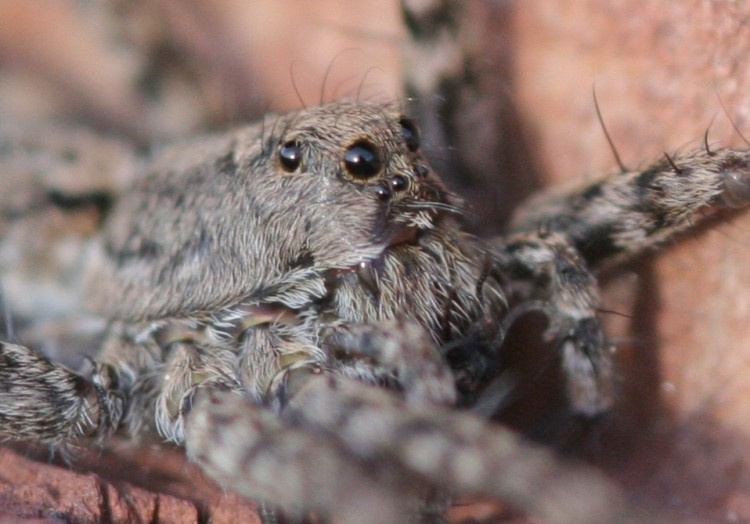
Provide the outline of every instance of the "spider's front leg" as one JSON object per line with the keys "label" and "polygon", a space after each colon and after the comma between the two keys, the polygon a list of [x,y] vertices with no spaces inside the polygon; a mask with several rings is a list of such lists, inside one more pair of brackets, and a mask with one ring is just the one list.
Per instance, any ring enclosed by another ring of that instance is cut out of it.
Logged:
{"label": "spider's front leg", "polygon": [[562,364],[566,374],[569,399],[575,412],[588,418],[598,415],[610,408],[613,395],[613,382],[612,349],[605,336],[597,316],[600,300],[597,282],[574,247],[563,235],[546,231],[534,231],[500,239],[495,242],[495,264],[492,269],[499,279],[505,279],[512,308],[500,327],[503,334],[519,316],[529,311],[540,311],[547,316],[549,324],[545,337],[556,343],[562,352]]}
{"label": "spider's front leg", "polygon": [[[548,517],[557,522],[617,522],[625,508],[619,494],[597,473],[560,464],[549,451],[526,443],[511,431],[445,405],[451,401],[440,378],[444,370],[439,353],[424,346],[425,338],[416,325],[394,321],[376,325],[354,325],[328,335],[328,343],[336,342],[342,360],[335,362],[335,369],[326,370],[313,363],[299,362],[282,369],[272,382],[264,406],[234,393],[200,388],[185,419],[185,444],[189,457],[223,485],[251,497],[258,497],[281,507],[307,509],[348,522],[438,522],[447,498],[435,499],[437,493],[446,492],[497,497],[529,513]],[[410,391],[409,384],[393,388],[362,383],[362,367],[346,362],[345,355],[370,366],[375,377],[385,368],[393,369],[393,377],[412,377],[423,384]],[[585,492],[587,503],[579,503]]]}
{"label": "spider's front leg", "polygon": [[367,323],[346,325],[330,330],[324,338],[325,344],[351,364],[345,366],[344,373],[349,376],[357,376],[356,368],[384,367],[393,375],[407,402],[439,404],[453,406],[457,399],[454,375],[423,327],[416,323],[399,320],[386,320],[376,324]]}
{"label": "spider's front leg", "polygon": [[[490,425],[478,417],[435,405],[428,410],[405,403],[390,391],[334,375],[310,374],[278,416],[253,406],[240,397],[222,392],[199,397],[188,420],[186,445],[190,456],[217,480],[250,496],[262,495],[287,506],[304,506],[354,522],[416,522],[417,497],[431,488],[499,498],[520,509],[562,523],[625,522],[625,503],[603,477],[587,469],[564,466],[547,450],[524,442],[516,435],[503,427]],[[422,522],[436,522],[436,514],[422,515]]]}
{"label": "spider's front leg", "polygon": [[571,400],[576,411],[588,416],[605,411],[611,402],[612,382],[611,350],[596,316],[600,303],[597,281],[591,271],[643,253],[688,229],[720,208],[741,208],[750,205],[750,150],[706,149],[666,156],[644,170],[622,172],[570,192],[538,196],[522,206],[515,219],[512,235],[497,242],[498,268],[510,281],[511,300],[518,304],[506,321],[507,325],[521,312],[531,309],[543,310],[550,319],[550,332],[561,341]]}
{"label": "spider's front leg", "polygon": [[[185,446],[190,457],[218,482],[247,496],[265,501],[288,512],[311,510],[322,516],[336,517],[345,522],[379,523],[400,522],[418,514],[428,522],[442,522],[445,496],[432,503],[432,485],[401,466],[396,459],[386,453],[376,457],[364,457],[350,451],[345,442],[291,413],[287,407],[312,378],[333,379],[340,375],[378,385],[372,389],[383,389],[384,399],[401,396],[418,405],[454,404],[456,396],[453,377],[425,330],[417,324],[404,321],[386,321],[379,324],[346,324],[325,328],[321,342],[334,357],[330,362],[299,360],[282,368],[270,382],[261,402],[253,401],[244,395],[198,386],[191,395],[191,406],[185,413]],[[380,431],[378,419],[362,431]]]}
{"label": "spider's front leg", "polygon": [[111,367],[94,363],[91,378],[87,379],[77,374],[60,364],[25,346],[4,342],[0,346],[0,434],[14,439],[38,442],[56,450],[63,451],[85,439],[104,437],[113,433],[118,427],[122,418],[126,402],[124,394],[118,387],[116,375]]}
{"label": "spider's front leg", "polygon": [[591,268],[599,268],[640,254],[657,247],[675,235],[689,229],[721,208],[747,208],[750,204],[750,150],[712,149],[704,148],[670,155],[642,170],[624,171],[569,192],[544,194],[529,201],[521,207],[514,220],[513,229],[517,231],[534,232],[542,229],[562,235],[574,246]]}
{"label": "spider's front leg", "polygon": [[350,453],[338,440],[284,418],[266,407],[255,404],[238,395],[227,392],[202,389],[197,392],[191,411],[187,416],[185,445],[189,457],[220,484],[251,498],[258,499],[283,509],[287,516],[301,515],[306,511],[312,511],[323,517],[335,517],[344,522],[371,524],[407,521],[405,516],[413,513],[422,489],[414,476],[399,468],[387,456],[365,460]]}

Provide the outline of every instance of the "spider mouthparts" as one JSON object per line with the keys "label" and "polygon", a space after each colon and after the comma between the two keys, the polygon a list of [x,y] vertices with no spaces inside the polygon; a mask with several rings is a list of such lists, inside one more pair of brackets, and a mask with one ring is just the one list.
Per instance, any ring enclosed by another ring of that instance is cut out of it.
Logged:
{"label": "spider mouthparts", "polygon": [[384,263],[385,257],[388,251],[395,246],[407,244],[416,244],[419,237],[420,231],[418,228],[406,225],[399,225],[389,235],[385,250],[378,257],[363,260],[351,268],[356,274],[360,283],[364,288],[377,295],[379,290],[378,277],[380,271]]}
{"label": "spider mouthparts", "polygon": [[406,225],[402,225],[393,232],[388,242],[388,246],[391,247],[401,244],[415,244],[418,238],[420,231],[417,227]]}

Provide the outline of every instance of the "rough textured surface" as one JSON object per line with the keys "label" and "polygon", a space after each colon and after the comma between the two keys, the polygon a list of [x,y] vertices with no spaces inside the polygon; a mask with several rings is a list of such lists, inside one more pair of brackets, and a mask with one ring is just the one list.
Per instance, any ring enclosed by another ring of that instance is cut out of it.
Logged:
{"label": "rough textured surface", "polygon": [[255,505],[232,494],[222,493],[205,480],[197,469],[186,463],[176,450],[146,448],[137,452],[121,445],[117,454],[107,453],[93,455],[83,454],[75,463],[74,470],[64,465],[45,463],[38,455],[35,460],[23,453],[7,448],[0,449],[0,521],[5,522],[12,516],[22,522],[30,521],[91,523],[106,522],[121,523],[140,522],[183,523],[212,521],[216,523],[247,522],[258,522]]}
{"label": "rough textured surface", "polygon": [[199,514],[197,507],[193,503],[163,494],[152,493],[126,484],[116,485],[106,481],[94,473],[78,474],[68,470],[38,463],[5,449],[0,452],[0,462],[3,472],[0,478],[0,503],[5,514],[32,519],[37,518],[63,522],[99,522],[103,521],[126,522],[197,522]]}
{"label": "rough textured surface", "polygon": [[[624,162],[630,166],[685,146],[700,147],[707,128],[713,144],[743,145],[728,118],[746,130],[750,108],[750,34],[747,30],[750,7],[747,1],[695,0],[665,3],[657,0],[531,1],[481,2],[475,7],[478,32],[483,35],[485,91],[500,93],[494,102],[504,135],[483,141],[467,136],[462,142],[477,147],[476,157],[486,159],[485,166],[511,166],[515,174],[491,179],[501,190],[485,193],[498,200],[477,203],[478,212],[486,214],[542,184],[581,179],[617,169],[595,113],[591,92],[594,85],[606,125]],[[618,409],[582,446],[584,452],[606,468],[632,492],[702,522],[738,522],[750,520],[749,383],[750,267],[746,262],[750,241],[750,217],[740,215],[709,231],[700,232],[654,259],[636,261],[627,274],[608,281],[605,306],[626,316],[609,315],[610,331],[619,341],[623,389]],[[196,0],[187,11],[160,17],[206,73],[201,86],[209,102],[193,104],[195,92],[178,89],[178,103],[154,109],[129,90],[133,61],[123,54],[113,61],[101,39],[102,29],[88,33],[84,21],[66,14],[18,9],[24,2],[4,2],[1,13],[19,31],[0,33],[0,58],[19,75],[5,77],[0,88],[1,105],[28,109],[41,116],[60,113],[61,107],[122,133],[138,136],[162,135],[199,125],[246,117],[259,107],[288,107],[296,98],[288,80],[291,58],[262,51],[280,46],[238,41],[245,32],[237,14],[242,2],[226,1],[210,19]],[[53,521],[69,510],[73,522],[141,520],[165,522],[191,522],[211,516],[215,522],[251,519],[253,506],[207,487],[195,471],[170,454],[168,459],[143,456],[101,462],[96,475],[48,465],[4,450],[0,456],[0,520]],[[349,46],[378,40],[392,56],[397,48],[390,29],[350,43],[338,39],[322,54],[323,71],[333,55]],[[294,12],[274,14],[278,23],[305,21],[332,39],[345,33],[339,26]],[[319,99],[321,77],[311,74],[313,87],[301,95],[305,101]],[[258,96],[249,102],[240,95],[249,91],[249,78],[267,79],[252,88]],[[37,76],[46,79],[38,97],[26,89]],[[252,66],[270,70],[267,74],[236,70],[236,64],[248,65],[253,56]],[[233,56],[216,60],[215,50],[230,48]],[[229,45],[215,41],[216,34],[235,35]],[[355,8],[354,20],[376,21]],[[549,430],[565,437],[568,425]],[[30,40],[25,34],[45,34],[45,40]],[[180,473],[173,477],[153,474],[164,470]],[[521,190],[505,191],[508,183],[516,183]],[[454,513],[457,521],[465,515],[459,507]],[[202,113],[180,111],[187,108],[202,108]],[[730,115],[724,115],[717,94]],[[395,64],[380,66],[395,72]],[[233,21],[233,31],[222,30]],[[553,417],[545,429],[558,423]],[[166,10],[170,2],[158,2]]]}

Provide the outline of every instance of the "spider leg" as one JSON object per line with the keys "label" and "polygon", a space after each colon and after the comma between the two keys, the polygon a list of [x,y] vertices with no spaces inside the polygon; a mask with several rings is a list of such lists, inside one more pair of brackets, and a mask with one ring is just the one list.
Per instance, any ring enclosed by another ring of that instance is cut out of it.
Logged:
{"label": "spider leg", "polygon": [[220,483],[250,497],[259,497],[286,508],[307,508],[349,522],[378,523],[411,521],[405,515],[416,515],[420,496],[424,497],[425,486],[446,486],[454,492],[499,498],[524,511],[562,523],[625,522],[625,502],[609,482],[590,469],[562,465],[548,450],[525,442],[504,427],[488,425],[478,417],[437,406],[427,411],[404,402],[387,390],[332,375],[311,375],[279,415],[230,392],[200,390],[187,417],[185,442],[189,457]]}
{"label": "spider leg", "polygon": [[96,360],[88,360],[90,371],[80,374],[26,346],[4,342],[0,343],[0,434],[16,440],[36,442],[64,452],[90,439],[102,440],[120,430],[134,436],[144,431],[157,431],[166,439],[179,443],[182,439],[185,406],[198,386],[237,390],[241,388],[233,372],[235,355],[214,347],[212,358],[205,358],[207,349],[198,345],[179,342],[162,349],[154,340],[135,341],[115,326],[111,327]]}
{"label": "spider leg", "polygon": [[675,235],[690,228],[719,208],[744,208],[750,206],[750,150],[707,149],[670,154],[643,170],[622,172],[567,193],[541,195],[524,204],[515,217],[513,231],[533,232],[542,229],[564,235],[591,267],[604,266],[652,249]]}
{"label": "spider leg", "polygon": [[394,371],[399,385],[404,391],[405,398],[411,402],[424,402],[453,405],[456,399],[455,377],[423,327],[413,322],[398,320],[388,320],[375,324],[349,324],[335,328],[324,337],[325,345],[332,347],[340,356],[348,359],[360,357],[368,360],[368,368],[375,364]]}
{"label": "spider leg", "polygon": [[312,510],[325,517],[335,517],[344,522],[360,522],[366,524],[404,522],[411,506],[418,502],[421,490],[412,475],[390,464],[387,458],[374,457],[366,461],[352,455],[335,439],[284,420],[272,411],[236,394],[201,388],[196,393],[191,411],[187,414],[185,444],[188,456],[221,484],[247,496],[267,501],[285,509]]}
{"label": "spider leg", "polygon": [[[325,364],[308,360],[301,360],[288,365],[277,373],[269,385],[263,405],[238,395],[219,392],[212,388],[210,393],[203,393],[199,386],[191,409],[185,412],[185,445],[190,457],[221,484],[282,508],[311,509],[324,516],[336,516],[347,522],[403,522],[407,515],[420,515],[427,522],[440,522],[447,498],[385,455],[365,459],[348,451],[344,444],[312,427],[278,416],[312,376],[320,376]],[[326,330],[322,337],[323,345],[338,356],[331,361],[335,373],[378,384],[378,377],[393,376],[400,386],[403,396],[409,404],[442,403],[452,404],[455,400],[454,378],[434,344],[422,327],[410,322],[395,320],[376,324],[346,324]]]}
{"label": "spider leg", "polygon": [[114,432],[120,424],[126,404],[125,396],[118,386],[114,370],[109,366],[94,363],[91,378],[87,379],[37,352],[24,346],[0,342],[0,433],[13,439],[35,441],[63,452],[85,438],[102,438]]}
{"label": "spider leg", "polygon": [[[688,229],[717,209],[747,207],[750,202],[750,151],[722,149],[713,151],[707,149],[669,155],[644,170],[619,173],[575,191],[554,195],[543,195],[523,205],[516,217],[512,235],[497,242],[498,269],[510,280],[511,301],[519,305],[517,312],[535,308],[544,311],[550,319],[550,333],[561,341],[570,397],[577,412],[590,416],[605,411],[611,402],[612,388],[611,352],[595,314],[600,303],[596,280],[589,268],[603,267],[654,248],[676,234]],[[506,323],[512,322],[518,314],[511,310]]]}
{"label": "spider leg", "polygon": [[432,406],[426,411],[423,406],[409,404],[388,391],[340,377],[317,375],[310,378],[289,401],[281,416],[289,425],[311,428],[327,442],[336,442],[360,461],[371,463],[385,456],[429,485],[440,486],[455,493],[485,496],[500,499],[532,515],[543,517],[559,523],[620,522],[624,514],[625,505],[617,490],[598,474],[588,469],[562,465],[549,450],[526,442],[507,428],[487,423],[479,417],[442,406]]}
{"label": "spider leg", "polygon": [[562,364],[566,373],[568,394],[574,411],[589,418],[598,415],[610,408],[613,395],[613,380],[612,348],[608,343],[596,314],[600,301],[597,281],[575,249],[563,235],[544,231],[536,231],[531,233],[520,233],[496,242],[494,271],[498,272],[498,278],[504,278],[512,307],[504,321],[501,332],[505,331],[520,315],[533,309],[546,314],[549,324],[545,337],[556,342],[562,351]]}

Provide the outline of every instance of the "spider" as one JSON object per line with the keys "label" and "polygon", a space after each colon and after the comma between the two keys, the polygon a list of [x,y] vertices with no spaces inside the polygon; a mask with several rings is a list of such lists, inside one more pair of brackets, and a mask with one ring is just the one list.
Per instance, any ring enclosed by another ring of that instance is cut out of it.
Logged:
{"label": "spider", "polygon": [[[109,320],[106,337],[87,377],[77,374],[22,345],[4,342],[0,356],[0,427],[6,435],[60,448],[87,438],[101,439],[118,431],[153,431],[186,448],[188,455],[223,485],[284,507],[300,507],[351,520],[381,522],[398,520],[425,488],[499,496],[527,490],[536,510],[546,511],[544,490],[517,483],[512,472],[518,445],[509,435],[449,408],[477,405],[484,389],[500,373],[503,335],[519,314],[536,308],[550,319],[546,335],[561,351],[572,409],[589,418],[603,412],[612,400],[611,352],[596,315],[600,295],[588,266],[647,249],[690,225],[702,208],[746,205],[750,167],[746,150],[701,150],[669,156],[642,171],[621,173],[574,192],[547,198],[522,212],[509,235],[483,241],[461,230],[461,208],[419,152],[419,129],[398,107],[343,101],[280,116],[269,115],[259,124],[173,146],[150,160],[112,209],[101,234],[94,242],[88,274],[89,305]],[[532,486],[548,473],[547,463],[523,472]],[[602,514],[582,514],[572,518],[595,522]],[[570,481],[595,489],[572,471]]]}
{"label": "spider", "polygon": [[[398,522],[408,518],[439,519],[449,492],[506,498],[531,513],[569,522],[599,522],[620,516],[624,503],[610,485],[591,472],[559,464],[544,451],[470,413],[497,402],[492,387],[503,374],[503,339],[520,314],[540,310],[549,320],[544,335],[561,353],[571,408],[583,417],[595,417],[608,409],[613,395],[611,350],[597,317],[600,301],[594,269],[649,250],[703,218],[704,209],[747,206],[750,168],[748,151],[706,148],[670,155],[642,170],[622,172],[568,193],[543,195],[521,208],[506,234],[483,240],[463,231],[464,205],[446,188],[421,152],[419,127],[399,104],[378,104],[355,99],[264,118],[256,124],[179,143],[136,161],[131,151],[117,151],[114,169],[126,168],[132,181],[113,202],[93,191],[75,199],[48,187],[30,187],[31,196],[54,208],[94,207],[104,218],[101,231],[89,240],[83,303],[107,322],[100,351],[83,373],[75,373],[26,345],[5,341],[0,352],[0,431],[13,438],[36,441],[61,451],[120,432],[135,435],[153,433],[185,447],[187,454],[219,483],[296,515],[308,510],[352,522]],[[584,493],[592,503],[571,508],[576,493]],[[548,476],[567,490],[547,489]],[[61,155],[75,157],[77,152],[63,147]]]}

